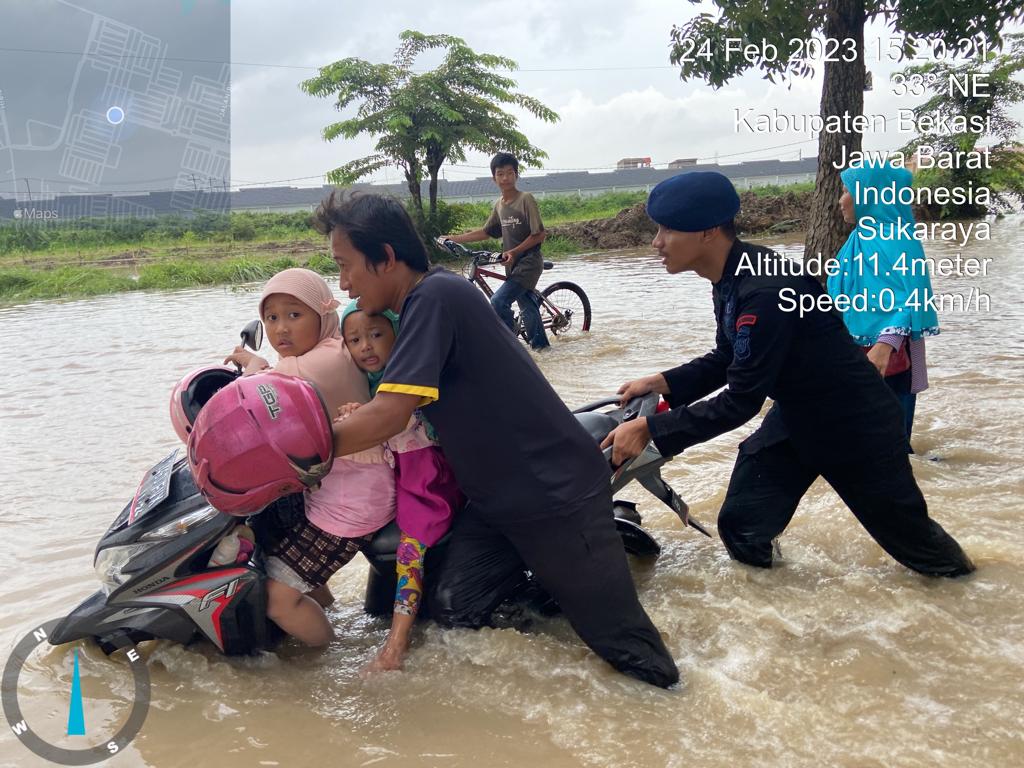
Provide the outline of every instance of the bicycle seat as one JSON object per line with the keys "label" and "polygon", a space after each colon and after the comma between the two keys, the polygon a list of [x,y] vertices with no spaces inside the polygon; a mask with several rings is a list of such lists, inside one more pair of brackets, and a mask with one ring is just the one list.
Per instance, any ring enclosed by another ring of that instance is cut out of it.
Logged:
{"label": "bicycle seat", "polygon": [[575,414],[577,419],[580,423],[588,432],[596,442],[600,442],[615,428],[619,425],[619,420],[610,414],[598,412],[587,412]]}
{"label": "bicycle seat", "polygon": [[543,264],[543,268],[544,270],[548,270],[552,269],[554,265],[553,262],[548,261],[544,261]]}

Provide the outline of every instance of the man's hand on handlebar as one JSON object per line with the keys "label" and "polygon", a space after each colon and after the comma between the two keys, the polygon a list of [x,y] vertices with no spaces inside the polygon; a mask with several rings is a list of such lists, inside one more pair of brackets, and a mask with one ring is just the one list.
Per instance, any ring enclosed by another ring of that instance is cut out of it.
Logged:
{"label": "man's hand on handlebar", "polygon": [[663,375],[659,373],[624,383],[617,391],[620,396],[619,406],[625,406],[630,400],[653,392],[662,395],[669,394],[668,386]]}
{"label": "man's hand on handlebar", "polygon": [[617,427],[605,437],[600,446],[602,450],[610,446],[612,447],[612,466],[617,468],[627,461],[641,454],[651,439],[646,417],[640,417],[633,420],[624,422]]}

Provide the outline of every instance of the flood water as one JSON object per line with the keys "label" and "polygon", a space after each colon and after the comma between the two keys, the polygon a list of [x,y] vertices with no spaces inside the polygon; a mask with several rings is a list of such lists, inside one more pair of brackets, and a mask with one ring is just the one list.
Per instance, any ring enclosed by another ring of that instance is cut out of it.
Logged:
{"label": "flood water", "polygon": [[[670,512],[639,488],[628,491],[664,551],[655,564],[633,568],[642,600],[680,666],[683,687],[665,692],[619,676],[585,648],[562,619],[542,620],[532,632],[419,629],[405,672],[363,679],[358,672],[386,635],[387,625],[360,613],[366,566],[359,557],[330,583],[339,600],[329,613],[340,639],[323,653],[289,643],[258,658],[224,659],[204,645],[186,649],[161,642],[143,646],[152,682],[152,706],[140,736],[109,764],[117,766],[505,766],[1008,766],[1024,764],[1024,580],[1022,360],[1024,356],[1024,216],[996,221],[991,242],[964,247],[964,255],[994,258],[985,277],[934,277],[935,292],[965,293],[973,287],[990,298],[991,310],[942,313],[943,333],[927,343],[932,388],[919,397],[912,464],[935,518],[958,538],[978,566],[976,575],[957,581],[928,580],[888,559],[824,482],[814,484],[781,541],[783,563],[767,572],[731,563],[720,543],[684,529]],[[19,638],[46,620],[61,616],[97,588],[91,560],[96,541],[133,493],[144,471],[177,445],[166,411],[170,390],[182,373],[229,353],[243,324],[255,315],[258,285],[38,303],[0,309],[6,376],[0,387],[0,659],[5,661]],[[623,380],[676,365],[709,350],[714,337],[709,285],[692,274],[667,276],[649,249],[570,258],[543,279],[572,279],[585,287],[595,308],[590,337],[556,344],[537,361],[569,405],[611,394]],[[124,657],[107,660],[93,644],[81,643],[35,653],[21,674],[19,702],[34,731],[68,747],[102,741],[65,736],[74,648],[79,649],[87,732],[111,734],[126,716],[130,677]],[[690,450],[667,465],[665,475],[702,522],[713,525],[738,445],[754,423]],[[46,766],[0,727],[0,766]],[[930,242],[929,256],[953,256],[956,248]]]}

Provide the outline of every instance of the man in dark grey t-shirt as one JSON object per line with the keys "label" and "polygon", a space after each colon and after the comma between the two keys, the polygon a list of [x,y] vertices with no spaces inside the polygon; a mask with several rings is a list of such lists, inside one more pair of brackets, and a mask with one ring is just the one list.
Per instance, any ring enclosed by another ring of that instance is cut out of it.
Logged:
{"label": "man in dark grey t-shirt", "polygon": [[512,154],[502,152],[495,155],[490,164],[493,179],[502,193],[482,228],[459,235],[447,235],[446,238],[458,243],[469,243],[491,238],[502,237],[503,259],[508,279],[493,295],[490,302],[498,315],[509,328],[513,329],[512,301],[518,303],[531,347],[537,351],[550,346],[546,336],[537,303],[532,293],[543,271],[543,263],[540,246],[546,236],[537,203],[532,195],[517,189],[518,161]]}
{"label": "man in dark grey t-shirt", "polygon": [[339,283],[367,314],[391,309],[401,314],[400,330],[375,398],[334,424],[335,455],[342,456],[377,445],[404,430],[415,409],[421,407],[437,432],[440,444],[469,503],[454,525],[437,586],[433,616],[444,624],[479,627],[504,594],[501,587],[528,569],[557,602],[582,640],[619,671],[663,688],[678,682],[676,665],[638,599],[611,511],[610,470],[595,442],[565,406],[524,348],[506,331],[479,291],[459,275],[428,267],[425,248],[400,202],[362,193],[339,203],[332,196],[316,213],[317,228],[330,234],[332,254],[339,267]]}

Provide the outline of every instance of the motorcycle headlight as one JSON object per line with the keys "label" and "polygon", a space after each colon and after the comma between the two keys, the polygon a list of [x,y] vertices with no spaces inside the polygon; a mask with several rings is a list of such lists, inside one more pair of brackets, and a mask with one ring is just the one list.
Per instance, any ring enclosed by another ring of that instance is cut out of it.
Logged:
{"label": "motorcycle headlight", "polygon": [[218,516],[219,512],[211,506],[204,506],[140,536],[141,541],[155,541],[175,538],[185,533],[193,527],[200,525]]}
{"label": "motorcycle headlight", "polygon": [[94,563],[94,567],[104,591],[108,595],[122,585],[130,578],[130,574],[123,574],[122,570],[133,557],[151,546],[151,544],[135,544],[105,548],[97,553]]}

